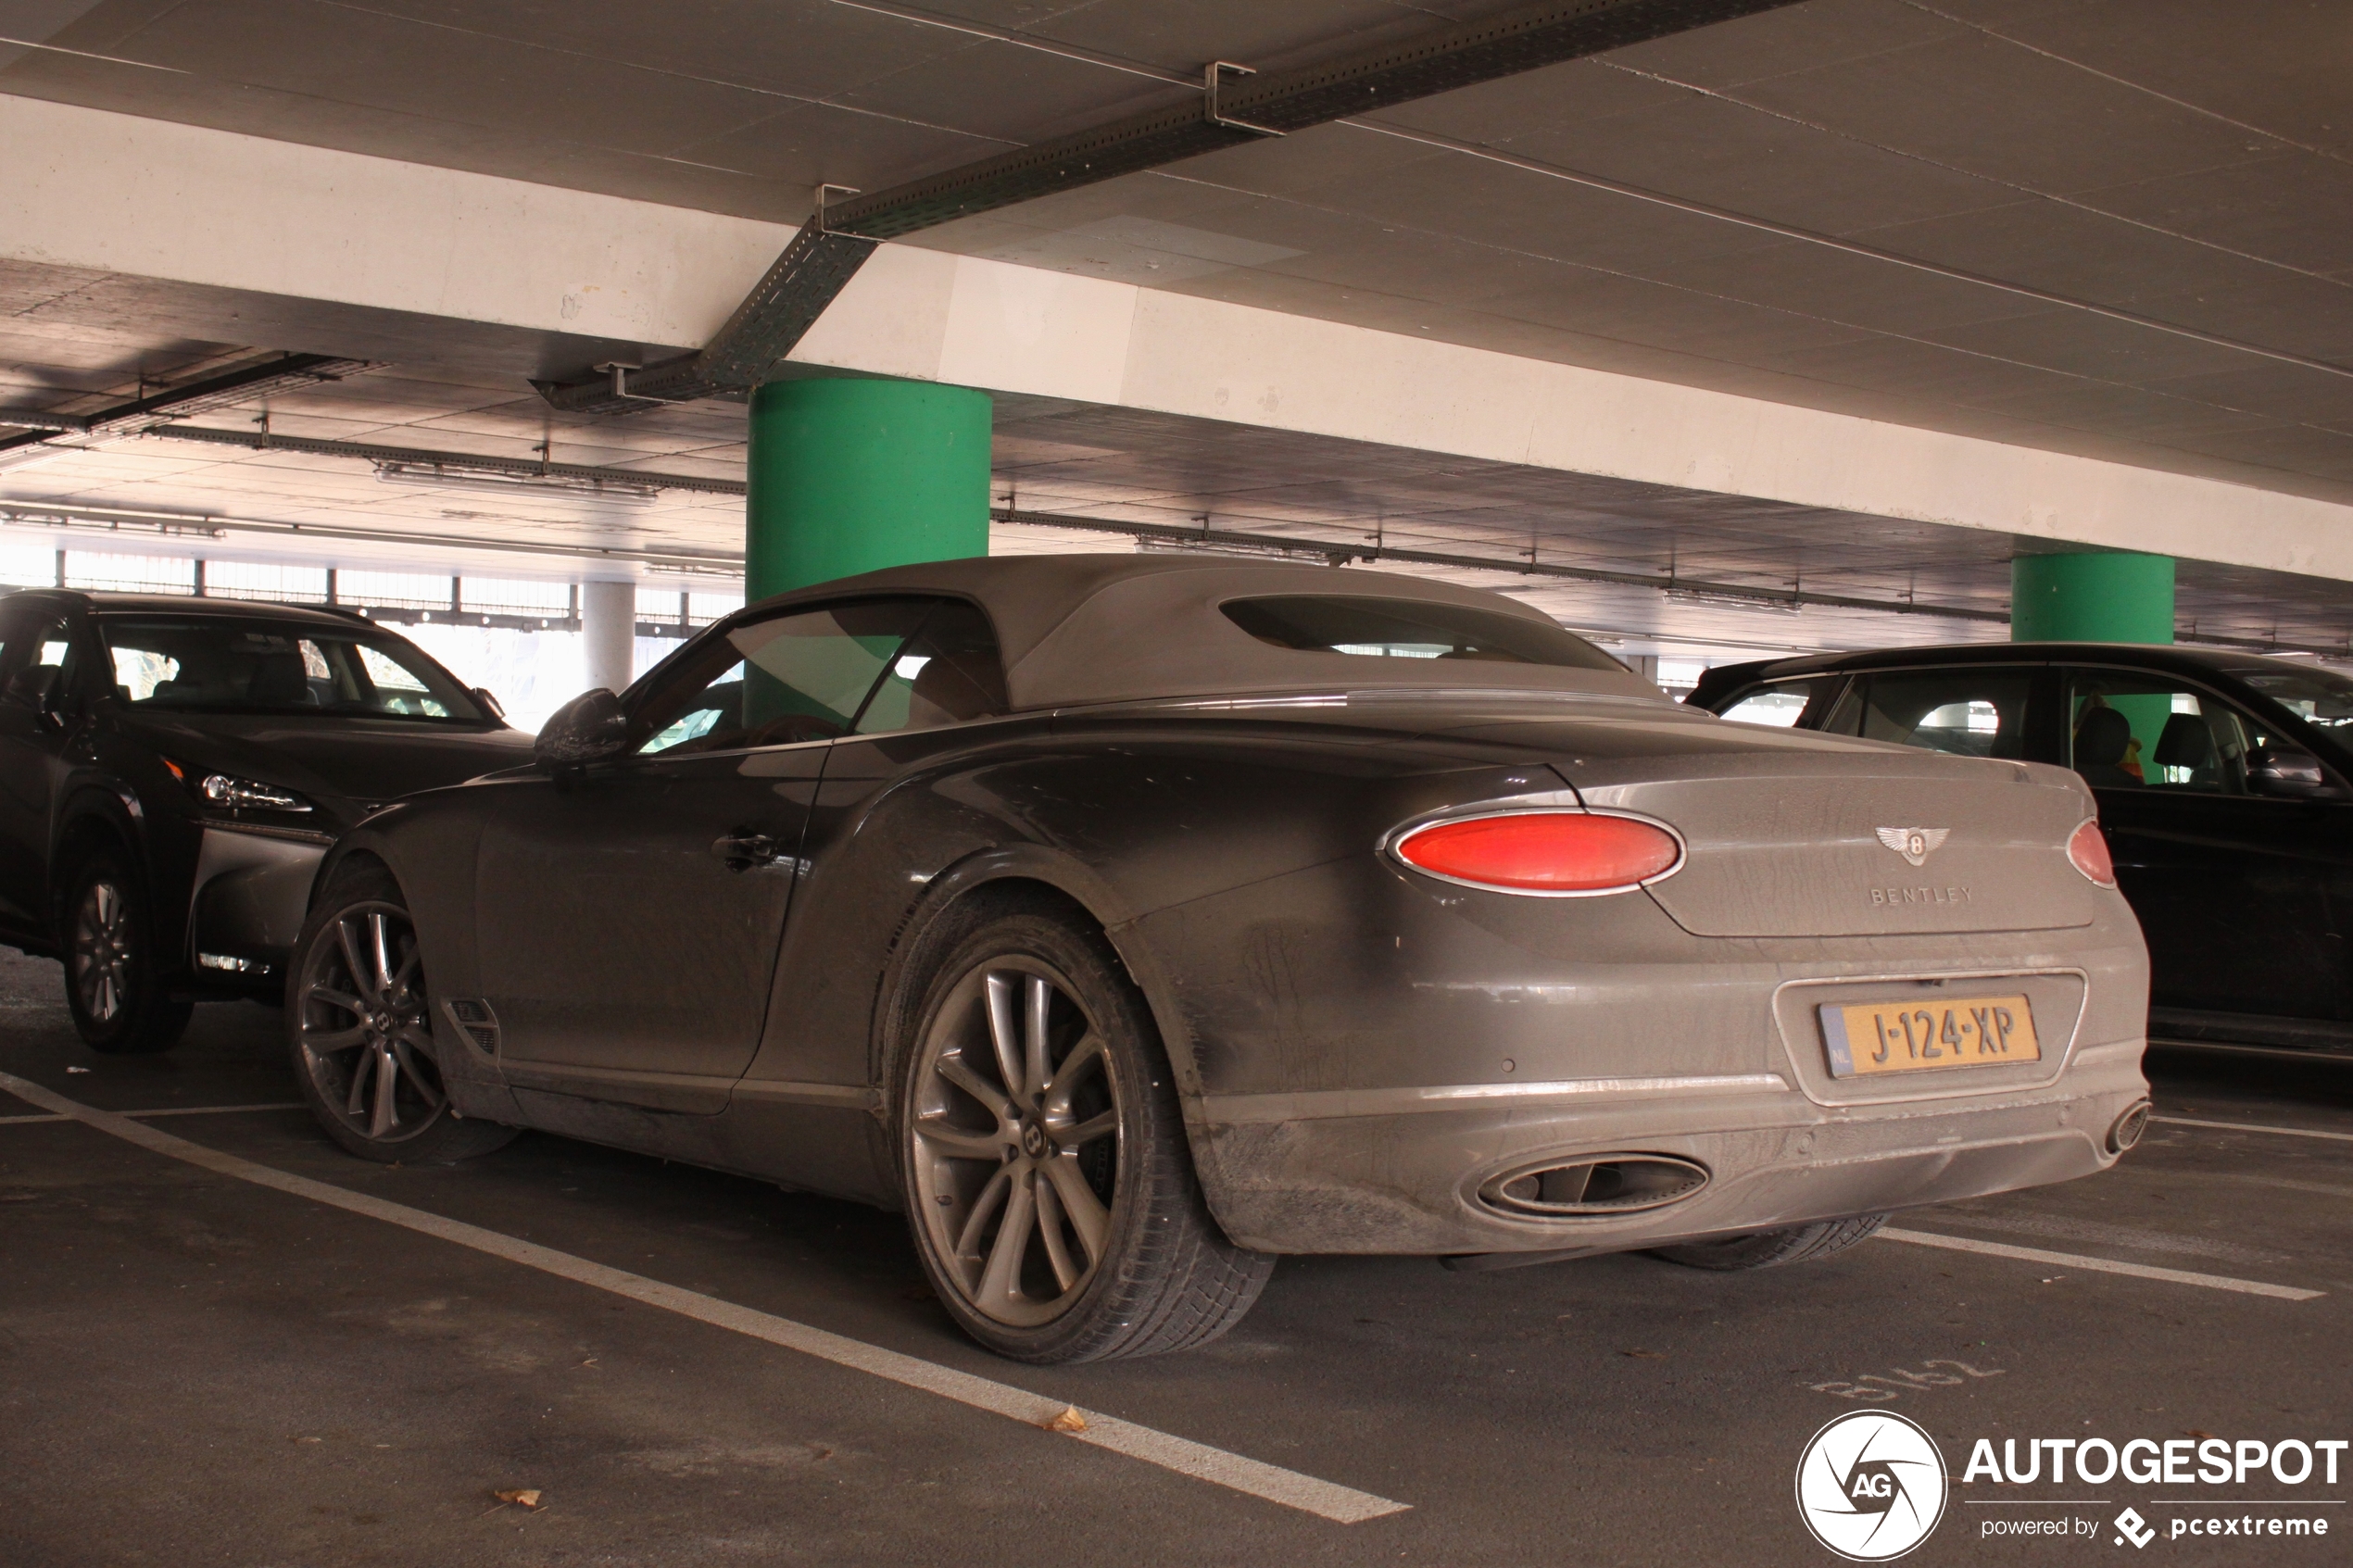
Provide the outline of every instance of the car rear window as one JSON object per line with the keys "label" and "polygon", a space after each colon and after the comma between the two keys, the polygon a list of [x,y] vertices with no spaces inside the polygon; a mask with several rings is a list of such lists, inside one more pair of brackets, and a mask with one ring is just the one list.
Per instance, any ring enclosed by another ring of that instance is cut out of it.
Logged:
{"label": "car rear window", "polygon": [[1618,671],[1626,667],[1588,642],[1557,626],[1467,606],[1368,596],[1285,596],[1230,600],[1220,608],[1227,618],[1251,635],[1276,647],[1370,658],[1469,660]]}

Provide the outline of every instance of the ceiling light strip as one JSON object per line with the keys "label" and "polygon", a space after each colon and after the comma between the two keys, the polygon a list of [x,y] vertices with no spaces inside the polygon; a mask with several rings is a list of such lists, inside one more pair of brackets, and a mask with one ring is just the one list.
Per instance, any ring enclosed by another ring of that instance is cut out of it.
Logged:
{"label": "ceiling light strip", "polygon": [[611,486],[623,490],[665,490],[736,496],[747,494],[745,482],[711,477],[672,474],[601,466],[569,464],[295,436],[255,430],[229,430],[175,425],[146,432],[150,437],[314,456],[352,458],[375,464],[441,470],[451,474],[513,480],[551,482],[549,488],[576,492],[582,483]]}
{"label": "ceiling light strip", "polygon": [[380,367],[378,362],[314,354],[282,354],[245,363],[85,415],[24,410],[20,419],[11,410],[0,410],[0,424],[24,426],[26,433],[0,439],[0,450],[58,441],[60,434],[104,435],[133,433],[145,422],[175,420],[257,400],[275,393],[347,378]]}
{"label": "ceiling light strip", "polygon": [[2007,610],[1864,598],[1560,565],[1352,543],[1340,543],[1178,525],[1137,522],[991,508],[991,519],[1000,522],[1115,533],[1178,546],[1215,546],[1325,559],[1335,565],[1379,560],[1631,587],[1743,608],[1781,609],[1829,608],[2007,624]]}
{"label": "ceiling light strip", "polygon": [[0,504],[0,524],[46,530],[84,529],[154,533],[158,535],[220,539],[237,533],[333,541],[515,554],[589,561],[623,561],[724,578],[741,577],[744,568],[741,552],[700,552],[631,546],[510,541],[447,533],[322,524],[246,521],[216,516],[18,502]]}

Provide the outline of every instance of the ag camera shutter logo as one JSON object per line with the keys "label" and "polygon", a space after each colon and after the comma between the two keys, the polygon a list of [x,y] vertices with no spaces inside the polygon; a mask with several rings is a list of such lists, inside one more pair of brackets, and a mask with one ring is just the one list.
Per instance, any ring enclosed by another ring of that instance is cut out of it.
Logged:
{"label": "ag camera shutter logo", "polygon": [[1853,1562],[1876,1562],[1901,1557],[1928,1537],[1941,1519],[1946,1504],[1948,1483],[1941,1453],[1926,1431],[1906,1418],[1882,1411],[1860,1411],[1839,1417],[1818,1431],[1806,1446],[1796,1469],[1795,1490],[1799,1514],[1815,1538],[1831,1552]]}

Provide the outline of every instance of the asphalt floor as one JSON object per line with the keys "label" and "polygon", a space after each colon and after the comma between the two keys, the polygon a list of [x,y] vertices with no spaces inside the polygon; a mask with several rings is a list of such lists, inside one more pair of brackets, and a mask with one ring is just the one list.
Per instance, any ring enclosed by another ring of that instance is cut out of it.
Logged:
{"label": "asphalt floor", "polygon": [[[0,1564],[386,1565],[945,1564],[1023,1568],[1131,1563],[1835,1563],[1801,1524],[1793,1482],[1802,1449],[1825,1422],[1860,1409],[1901,1413],[1932,1436],[1952,1480],[1943,1520],[1906,1562],[2007,1563],[2158,1555],[2167,1562],[2344,1562],[2353,1527],[2353,1456],[2307,1480],[2014,1483],[1962,1474],[1979,1440],[2265,1441],[2353,1438],[2353,1065],[2160,1049],[2149,1058],[2159,1122],[2115,1172],[2073,1184],[1902,1215],[1899,1227],[1944,1243],[1877,1239],[1831,1260],[1747,1274],[1708,1274],[1635,1255],[1482,1274],[1389,1259],[1286,1259],[1252,1315],[1223,1341],[1184,1356],[1056,1369],[1013,1367],[963,1340],[927,1292],[899,1217],[538,1134],[461,1166],[377,1167],[345,1157],[298,1108],[275,1011],[251,1003],[204,1006],[180,1048],[156,1059],[101,1058],[74,1039],[53,964],[0,954],[0,1066],[34,1098],[0,1092]],[[148,1146],[56,1110],[53,1097],[136,1120],[181,1144]],[[2327,1523],[2327,1537],[2174,1534],[2224,1515],[2259,1533],[2271,1517]],[[1348,1524],[1311,1507],[1319,1483],[1401,1506]],[[1086,1441],[1027,1417],[1028,1407],[1088,1412]],[[2128,1508],[2156,1534],[2135,1547],[2110,1523]],[[2068,1521],[2065,1534],[2015,1534],[2024,1519]],[[186,1145],[246,1162],[191,1163]]]}

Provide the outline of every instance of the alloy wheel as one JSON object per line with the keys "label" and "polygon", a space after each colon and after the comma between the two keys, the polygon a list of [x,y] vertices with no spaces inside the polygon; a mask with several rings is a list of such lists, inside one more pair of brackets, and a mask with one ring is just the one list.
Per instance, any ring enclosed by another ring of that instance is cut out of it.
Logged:
{"label": "alloy wheel", "polygon": [[424,984],[414,933],[406,911],[391,903],[372,901],[348,905],[317,934],[308,949],[296,997],[298,1054],[324,1108],[359,1136],[382,1145],[415,1138],[435,1123],[446,1110],[447,1097],[433,1054]]}
{"label": "alloy wheel", "polygon": [[91,882],[76,911],[72,944],[74,979],[85,1014],[99,1024],[110,1024],[123,1012],[129,1001],[133,935],[128,905],[120,888],[107,880]]}
{"label": "alloy wheel", "polygon": [[1114,1053],[1064,980],[1033,960],[1004,958],[975,967],[949,992],[922,1044],[906,1131],[921,1223],[950,1284],[975,1311],[1001,1324],[1031,1328],[1052,1322],[1072,1307],[1092,1280],[1111,1242],[1126,1092]]}

